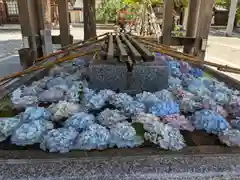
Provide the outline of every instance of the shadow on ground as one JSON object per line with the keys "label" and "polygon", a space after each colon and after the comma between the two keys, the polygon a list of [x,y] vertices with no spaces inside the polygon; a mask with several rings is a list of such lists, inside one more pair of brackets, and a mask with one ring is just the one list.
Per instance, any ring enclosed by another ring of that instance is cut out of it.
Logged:
{"label": "shadow on ground", "polygon": [[[226,37],[226,30],[216,30],[212,29],[211,31],[210,29],[209,35],[219,37]],[[235,37],[240,38],[240,33],[234,32],[233,32],[231,37],[228,38]]]}
{"label": "shadow on ground", "polygon": [[14,55],[0,59],[0,77],[6,76],[12,73],[19,72],[17,71],[22,71],[22,66],[21,68],[20,61],[18,55]]}
{"label": "shadow on ground", "polygon": [[22,42],[22,40],[17,40],[17,39],[15,40],[11,40],[1,41],[0,39],[0,58],[2,58],[12,55],[18,54],[18,50],[23,47]]}

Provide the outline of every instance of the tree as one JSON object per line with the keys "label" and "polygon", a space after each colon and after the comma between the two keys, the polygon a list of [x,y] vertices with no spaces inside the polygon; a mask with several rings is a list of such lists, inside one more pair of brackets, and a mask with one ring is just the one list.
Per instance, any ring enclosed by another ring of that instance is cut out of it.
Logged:
{"label": "tree", "polygon": [[[138,12],[139,8],[139,5],[142,4],[148,0],[103,0],[102,5],[102,6],[98,8],[97,13],[97,19],[103,21],[112,21],[116,20],[117,14],[120,9],[126,5],[128,5],[129,9],[129,10]],[[188,4],[188,0],[174,0],[174,10],[180,14],[184,7],[186,7]],[[164,2],[164,0],[149,0],[154,8],[155,5],[159,5],[162,6]]]}
{"label": "tree", "polygon": [[87,40],[95,36],[96,36],[96,15],[95,0],[83,0],[83,6],[84,12],[83,10],[84,20],[84,40]]}

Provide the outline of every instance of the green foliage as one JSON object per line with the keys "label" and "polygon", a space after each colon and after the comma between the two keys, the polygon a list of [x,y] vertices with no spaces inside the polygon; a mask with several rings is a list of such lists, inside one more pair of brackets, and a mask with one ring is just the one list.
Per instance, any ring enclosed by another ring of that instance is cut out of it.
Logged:
{"label": "green foliage", "polygon": [[16,115],[17,113],[16,114],[16,110],[13,109],[13,105],[10,98],[8,97],[1,99],[0,102],[0,117],[12,117]]}
{"label": "green foliage", "polygon": [[231,0],[216,0],[216,3],[214,3],[218,6],[220,6],[228,9],[230,6]]}
{"label": "green foliage", "polygon": [[[117,16],[120,9],[124,7],[126,5],[128,5],[128,11],[132,11],[132,12],[136,11],[136,13],[139,9],[139,5],[147,1],[148,0],[103,0],[102,4],[97,10],[97,20],[106,21],[116,21]],[[181,7],[185,7],[188,5],[188,1],[190,0],[174,0],[174,7],[177,8]],[[164,2],[164,0],[150,0],[153,6],[156,5],[162,5]],[[131,19],[135,17],[132,16],[127,19]]]}
{"label": "green foliage", "polygon": [[82,85],[79,87],[78,94],[78,98],[79,102],[81,102],[84,96],[84,89]]}
{"label": "green foliage", "polygon": [[117,16],[117,12],[122,8],[124,7],[125,3],[121,0],[104,0],[101,5],[97,10],[96,15],[97,13],[97,20],[101,20],[105,21],[114,20],[112,21],[116,20]]}

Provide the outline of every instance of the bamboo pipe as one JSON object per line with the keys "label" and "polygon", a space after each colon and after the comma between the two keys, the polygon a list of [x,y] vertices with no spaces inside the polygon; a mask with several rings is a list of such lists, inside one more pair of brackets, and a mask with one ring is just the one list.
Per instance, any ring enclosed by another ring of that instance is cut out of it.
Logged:
{"label": "bamboo pipe", "polygon": [[95,50],[88,52],[81,53],[69,55],[68,57],[60,58],[56,60],[53,62],[48,63],[43,65],[37,66],[32,66],[32,68],[27,69],[21,72],[18,72],[7,76],[0,79],[0,83],[1,82],[11,79],[22,76],[23,75],[30,73],[34,71],[50,67],[55,65],[66,61],[73,60],[75,58],[91,54],[100,50],[101,49],[95,49]]}
{"label": "bamboo pipe", "polygon": [[98,38],[109,34],[110,33],[105,33],[103,34],[102,34],[98,36],[93,37],[87,40],[82,40],[77,42],[63,47],[58,50],[63,50],[73,46],[77,46],[76,45],[90,41],[91,41]]}
{"label": "bamboo pipe", "polygon": [[226,71],[224,72],[229,72],[233,73],[240,74],[240,69],[231,67],[226,65],[222,65],[215,63],[207,61],[204,61],[200,60],[193,56],[189,55],[176,51],[169,49],[166,47],[156,47],[156,45],[152,43],[144,41],[141,41],[144,43],[151,46],[154,50],[155,51],[160,52],[167,55],[174,57],[178,59],[182,59],[190,63],[198,64],[202,65],[202,64],[211,66],[216,67],[221,71],[222,70]]}
{"label": "bamboo pipe", "polygon": [[106,34],[109,34],[107,33],[104,34],[93,38],[91,38],[83,44],[79,46],[74,46],[73,48],[71,44],[70,48],[68,48],[64,50],[58,51],[47,56],[36,59],[35,62],[38,62],[48,58],[55,57],[53,56],[59,55],[63,53],[67,53],[74,50],[79,49],[83,47],[85,47],[91,45],[91,44],[99,42],[105,39],[107,37],[100,39],[98,39],[93,41],[91,40],[98,38],[96,37],[100,37]]}
{"label": "bamboo pipe", "polygon": [[[139,40],[139,39],[145,41],[155,43],[157,43],[157,39],[156,41],[154,40],[152,40],[148,38],[143,36],[139,36],[133,35],[131,33],[131,37],[132,35],[134,39],[135,38]],[[163,44],[156,44],[156,46],[159,46],[168,48],[175,51],[176,49]]]}
{"label": "bamboo pipe", "polygon": [[[53,56],[59,55],[63,53],[69,52],[70,51],[75,50],[76,47],[78,48],[82,48],[78,46],[75,47],[72,46],[74,46],[79,44],[85,41],[80,41],[78,42],[77,42],[73,44],[65,46],[59,49],[59,51],[52,53],[46,56],[41,57],[36,59],[35,62],[38,62],[48,58],[55,57]],[[86,41],[87,42],[91,41],[95,39],[106,35],[110,33],[104,33],[104,34],[97,36],[91,38]],[[92,42],[93,44],[96,40]],[[84,44],[81,46],[84,47]],[[71,47],[70,49],[67,48]]]}

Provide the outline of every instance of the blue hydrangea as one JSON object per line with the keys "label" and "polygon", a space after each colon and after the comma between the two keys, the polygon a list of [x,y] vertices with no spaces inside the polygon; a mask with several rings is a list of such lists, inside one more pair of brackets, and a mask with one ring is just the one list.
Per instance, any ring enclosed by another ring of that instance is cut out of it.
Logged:
{"label": "blue hydrangea", "polygon": [[4,140],[9,136],[13,134],[15,130],[19,127],[20,123],[20,119],[17,117],[13,117],[11,118],[0,118],[0,142]]}
{"label": "blue hydrangea", "polygon": [[187,87],[195,80],[196,80],[196,78],[189,74],[183,74],[182,79],[182,86],[186,88]]}
{"label": "blue hydrangea", "polygon": [[29,122],[37,120],[50,120],[51,118],[52,117],[50,112],[46,109],[42,107],[27,107],[25,111],[21,116],[21,121],[24,122]]}
{"label": "blue hydrangea", "polygon": [[145,104],[147,108],[148,108],[154,105],[155,103],[160,101],[156,95],[152,93],[144,91],[145,92],[136,95],[136,99],[141,102]]}
{"label": "blue hydrangea", "polygon": [[194,76],[197,77],[203,77],[204,74],[202,70],[198,68],[191,68],[189,73]]}
{"label": "blue hydrangea", "polygon": [[37,95],[43,91],[43,89],[38,86],[38,84],[35,85],[33,85],[28,87],[24,86],[22,90],[23,96],[39,96]]}
{"label": "blue hydrangea", "polygon": [[191,113],[195,112],[195,111],[200,109],[202,108],[202,104],[198,102],[195,101],[195,100],[188,98],[184,98],[180,100],[180,107],[181,111],[187,113]]}
{"label": "blue hydrangea", "polygon": [[102,108],[111,97],[115,95],[115,92],[110,90],[102,90],[100,91],[95,95],[90,98],[88,103],[88,107],[90,107],[94,109],[98,109]]}
{"label": "blue hydrangea", "polygon": [[86,112],[80,112],[75,114],[69,118],[64,122],[64,127],[69,128],[67,127],[71,127],[75,129],[79,132],[81,132],[86,129],[91,125],[95,123],[95,117],[93,115],[85,113]]}
{"label": "blue hydrangea", "polygon": [[221,133],[219,136],[220,141],[230,147],[240,147],[240,131],[235,129],[230,129],[228,130],[227,130]]}
{"label": "blue hydrangea", "polygon": [[136,131],[131,125],[130,123],[126,122],[120,122],[122,123],[117,123],[117,124],[110,128],[110,136],[111,134],[110,143],[110,147],[112,147],[116,146],[119,148],[132,148],[140,146],[144,141],[142,137],[138,136],[137,137]]}
{"label": "blue hydrangea", "polygon": [[149,113],[150,113],[157,116],[161,117],[169,115],[176,114],[180,113],[180,108],[179,104],[175,103],[177,102],[171,101],[161,101],[156,103],[149,109]]}
{"label": "blue hydrangea", "polygon": [[180,88],[182,86],[182,82],[179,78],[171,76],[168,78],[168,85],[169,89]]}
{"label": "blue hydrangea", "polygon": [[143,103],[136,101],[132,101],[128,103],[123,107],[123,109],[127,116],[133,116],[142,112],[145,112],[146,111],[146,107]]}
{"label": "blue hydrangea", "polygon": [[222,117],[222,116],[215,112],[210,110],[202,110],[195,112],[195,113],[192,118],[193,124],[194,125],[196,129],[200,130],[204,130],[208,133],[217,134],[229,128],[230,126],[226,119]]}
{"label": "blue hydrangea", "polygon": [[229,95],[221,92],[213,92],[212,91],[211,96],[218,104],[222,105],[229,104],[230,100],[230,97],[228,96]]}
{"label": "blue hydrangea", "polygon": [[164,101],[169,101],[169,100],[173,101],[175,98],[175,97],[172,92],[165,89],[163,89],[163,90],[155,92],[155,95],[159,100]]}
{"label": "blue hydrangea", "polygon": [[124,108],[129,102],[133,101],[133,97],[132,97],[129,95],[125,93],[118,93],[114,95],[110,98],[109,102],[110,104],[115,106],[117,108]]}
{"label": "blue hydrangea", "polygon": [[61,100],[64,100],[65,96],[63,95],[65,94],[64,90],[58,87],[54,87],[52,88],[48,89],[50,90],[46,90],[39,94],[39,99],[41,102],[52,103],[57,102]]}
{"label": "blue hydrangea", "polygon": [[14,144],[23,146],[27,145],[31,145],[36,143],[40,143],[43,139],[44,134],[50,129],[53,129],[53,125],[52,122],[43,120],[35,120],[35,121],[24,123],[18,128],[12,136],[11,138],[11,142]]}
{"label": "blue hydrangea", "polygon": [[203,97],[201,96],[206,96],[212,93],[202,84],[202,82],[197,79],[198,80],[192,81],[192,82],[187,88],[189,92],[190,92],[198,96]]}
{"label": "blue hydrangea", "polygon": [[110,127],[110,126],[114,125],[119,122],[125,121],[128,118],[120,111],[115,109],[115,110],[106,109],[100,113],[97,118],[99,124],[100,124],[104,126]]}
{"label": "blue hydrangea", "polygon": [[68,80],[61,77],[56,77],[58,78],[54,78],[50,80],[46,83],[47,89],[49,89],[60,85],[63,86],[61,85],[66,85],[67,87],[71,87],[73,83],[72,81],[68,81]]}
{"label": "blue hydrangea", "polygon": [[101,150],[105,149],[109,147],[110,139],[110,134],[108,129],[98,124],[94,124],[90,126],[89,127],[89,128],[83,132],[79,134],[75,141],[74,149],[83,150],[91,150],[96,149]]}
{"label": "blue hydrangea", "polygon": [[73,128],[69,127],[71,128],[63,128],[53,129],[49,131],[48,131],[40,145],[40,148],[45,151],[49,150],[49,152],[55,152],[66,153],[70,151],[73,148],[74,142],[79,133]]}
{"label": "blue hydrangea", "polygon": [[230,122],[232,127],[235,129],[236,129],[240,130],[240,119],[233,119],[235,120],[231,120],[231,122]]}
{"label": "blue hydrangea", "polygon": [[22,91],[21,88],[18,88],[14,91],[13,92],[11,98],[11,100],[13,104],[16,109],[21,109],[31,106],[36,106],[38,104],[39,100],[36,96],[24,96]]}

